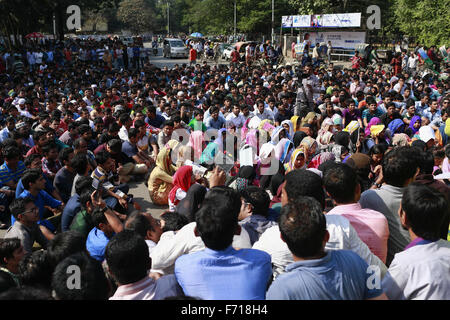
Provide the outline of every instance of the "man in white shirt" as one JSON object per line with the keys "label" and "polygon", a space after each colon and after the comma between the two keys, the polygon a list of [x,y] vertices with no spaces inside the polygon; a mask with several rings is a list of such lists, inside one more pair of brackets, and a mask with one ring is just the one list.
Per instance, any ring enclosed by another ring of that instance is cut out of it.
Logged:
{"label": "man in white shirt", "polygon": [[[330,238],[325,247],[326,250],[350,250],[356,253],[370,266],[374,266],[382,277],[386,273],[387,269],[381,260],[371,252],[367,245],[359,238],[355,230],[347,219],[341,216],[335,215],[325,215],[328,230]],[[314,198],[320,202],[323,208],[325,207],[325,196],[320,176],[310,171],[303,169],[290,171],[286,176],[286,181],[282,188],[282,194],[281,201],[282,205],[286,205],[289,200],[304,196],[309,196]],[[272,259],[274,278],[285,272],[284,268],[289,264],[294,262],[293,258],[286,243],[281,240],[278,225],[270,228],[265,231],[257,242],[253,245],[253,249],[257,249],[265,251],[271,255]]]}
{"label": "man in white shirt", "polygon": [[232,112],[227,115],[226,117],[227,125],[233,125],[238,129],[242,128],[246,120],[243,115],[240,114],[240,109],[238,105],[233,105]]}
{"label": "man in white shirt", "polygon": [[253,113],[255,115],[254,116],[258,117],[261,121],[264,120],[268,119],[274,121],[274,117],[273,113],[269,109],[265,108],[265,104],[263,100],[258,100],[255,105],[256,105],[256,107]]}
{"label": "man in white shirt", "polygon": [[448,226],[448,214],[449,202],[443,194],[425,185],[414,183],[405,188],[399,212],[400,219],[402,227],[407,228],[412,241],[406,246],[405,250],[396,254],[382,283],[382,287],[389,299],[410,300],[450,300],[450,279],[449,275],[450,265],[450,242],[439,238],[440,232],[444,223]]}
{"label": "man in white shirt", "polygon": [[34,70],[35,62],[36,64],[34,53],[30,51],[28,51],[27,54],[27,59],[30,67],[30,71],[33,71]]}
{"label": "man in white shirt", "polygon": [[34,52],[35,59],[35,63],[38,65],[40,65],[42,63],[43,59],[43,54],[41,50],[36,51],[38,52]]}
{"label": "man in white shirt", "polygon": [[414,76],[416,74],[418,62],[419,60],[418,56],[414,53],[416,52],[412,52],[410,57],[408,58],[408,62],[407,64],[408,70],[411,74],[411,76]]}

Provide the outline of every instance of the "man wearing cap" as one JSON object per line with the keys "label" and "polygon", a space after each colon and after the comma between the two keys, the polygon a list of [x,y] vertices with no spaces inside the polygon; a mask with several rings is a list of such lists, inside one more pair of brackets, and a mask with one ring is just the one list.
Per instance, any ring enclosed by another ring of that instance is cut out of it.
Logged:
{"label": "man wearing cap", "polygon": [[28,110],[26,110],[25,106],[26,100],[24,98],[20,98],[18,101],[18,105],[17,108],[21,116],[24,116],[30,118],[34,118]]}

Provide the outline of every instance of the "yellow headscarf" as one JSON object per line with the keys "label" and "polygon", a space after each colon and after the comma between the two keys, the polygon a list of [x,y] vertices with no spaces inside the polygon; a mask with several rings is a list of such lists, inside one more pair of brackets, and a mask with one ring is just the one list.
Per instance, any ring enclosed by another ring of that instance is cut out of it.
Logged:
{"label": "yellow headscarf", "polygon": [[178,146],[179,142],[176,140],[172,139],[168,141],[166,145],[166,147],[167,147],[173,150]]}
{"label": "yellow headscarf", "polygon": [[301,127],[302,127],[310,121],[308,120],[311,120],[315,118],[316,117],[316,113],[314,112],[310,112],[302,119],[301,123]]}
{"label": "yellow headscarf", "polygon": [[374,137],[378,136],[385,128],[385,126],[383,125],[372,125],[370,128],[371,135]]}
{"label": "yellow headscarf", "polygon": [[173,151],[169,148],[163,147],[159,152],[157,156],[156,162],[156,166],[157,166],[162,170],[168,174],[171,175],[175,174],[176,168],[172,163],[171,158],[171,151]]}
{"label": "yellow headscarf", "polygon": [[300,148],[295,149],[291,156],[291,158],[288,164],[288,168],[285,169],[287,169],[286,172],[289,172],[295,169],[295,162],[298,156],[302,154],[303,154],[304,158],[305,158],[304,163],[305,164],[301,167],[303,168],[306,167],[307,156],[307,152],[304,146],[298,147]]}
{"label": "yellow headscarf", "polygon": [[292,118],[290,119],[293,125],[294,132],[300,131],[298,130],[297,129],[297,124],[299,117],[300,116],[292,116],[294,117],[290,117]]}

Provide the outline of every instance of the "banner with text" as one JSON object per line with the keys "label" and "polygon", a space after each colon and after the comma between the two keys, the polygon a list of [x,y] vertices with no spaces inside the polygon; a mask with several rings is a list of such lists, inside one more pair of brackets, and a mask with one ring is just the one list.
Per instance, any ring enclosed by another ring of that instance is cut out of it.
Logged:
{"label": "banner with text", "polygon": [[282,16],[282,28],[317,28],[326,27],[330,28],[353,27],[361,27],[361,13],[345,13],[343,14],[334,14],[312,15],[304,15]]}
{"label": "banner with text", "polygon": [[365,43],[365,39],[366,35],[365,32],[309,32],[309,40],[312,48],[317,43],[323,43],[327,44],[330,40],[333,48],[354,49],[357,44]]}

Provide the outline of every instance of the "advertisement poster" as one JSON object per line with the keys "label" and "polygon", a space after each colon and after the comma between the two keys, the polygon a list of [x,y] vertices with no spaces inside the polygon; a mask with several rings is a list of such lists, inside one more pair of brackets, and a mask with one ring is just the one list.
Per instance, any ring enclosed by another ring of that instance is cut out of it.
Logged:
{"label": "advertisement poster", "polygon": [[355,49],[357,44],[365,43],[365,36],[366,36],[365,32],[343,32],[337,31],[339,32],[309,32],[309,40],[312,48],[318,43],[323,43],[327,44],[330,40],[333,48],[351,49]]}

